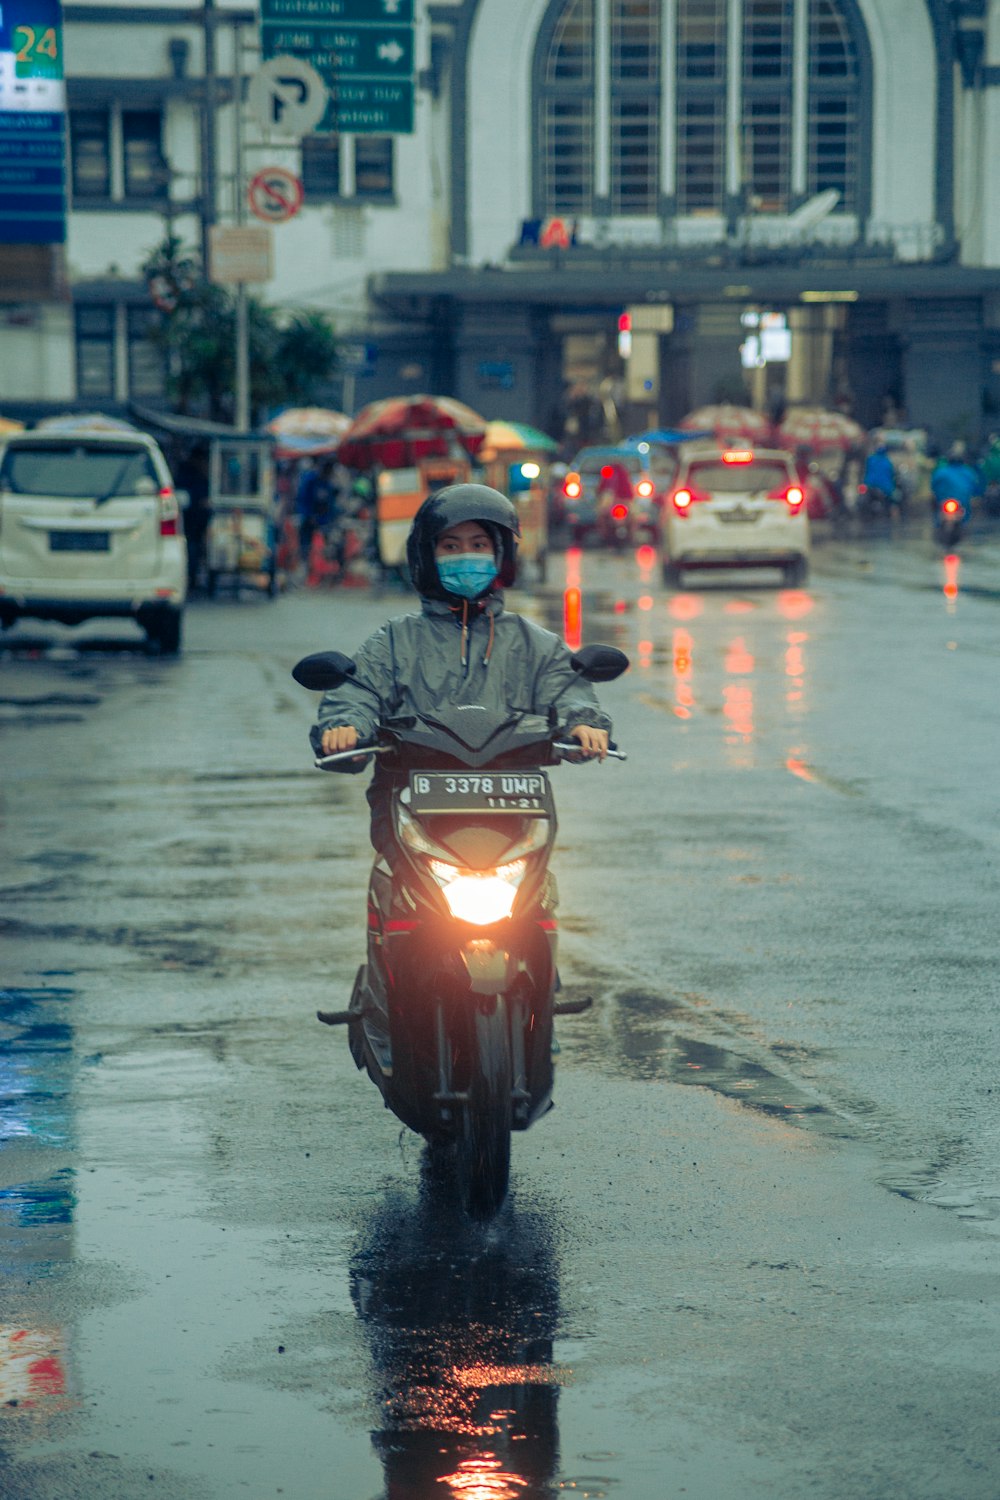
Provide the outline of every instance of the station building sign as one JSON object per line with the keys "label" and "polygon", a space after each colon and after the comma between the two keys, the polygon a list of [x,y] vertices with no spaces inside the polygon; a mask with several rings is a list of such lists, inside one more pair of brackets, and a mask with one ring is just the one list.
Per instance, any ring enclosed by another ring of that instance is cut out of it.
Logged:
{"label": "station building sign", "polygon": [[0,0],[0,244],[62,244],[66,239],[65,148],[66,119],[61,0]]}

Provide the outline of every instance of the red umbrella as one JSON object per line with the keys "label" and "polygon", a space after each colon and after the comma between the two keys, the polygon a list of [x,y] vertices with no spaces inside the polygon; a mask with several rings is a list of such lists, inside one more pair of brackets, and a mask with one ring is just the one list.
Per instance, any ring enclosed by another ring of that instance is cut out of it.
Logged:
{"label": "red umbrella", "polygon": [[808,447],[812,449],[849,449],[864,446],[867,435],[859,423],[839,412],[816,407],[799,407],[788,410],[775,435],[784,448]]}
{"label": "red umbrella", "polygon": [[772,424],[768,417],[750,408],[728,403],[720,403],[702,407],[690,413],[681,420],[679,426],[686,430],[710,429],[720,442],[754,440],[762,442],[769,440],[772,433]]}
{"label": "red umbrella", "polygon": [[340,461],[351,468],[366,469],[377,463],[388,468],[408,467],[422,457],[447,455],[457,441],[471,455],[483,444],[487,420],[467,406],[451,397],[416,395],[387,398],[370,404],[359,412],[344,435],[338,450]]}

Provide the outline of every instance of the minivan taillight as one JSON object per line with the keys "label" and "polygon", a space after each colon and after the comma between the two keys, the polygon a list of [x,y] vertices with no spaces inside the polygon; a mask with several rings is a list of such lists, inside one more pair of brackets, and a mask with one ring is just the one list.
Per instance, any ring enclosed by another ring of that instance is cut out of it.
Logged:
{"label": "minivan taillight", "polygon": [[180,511],[175,492],[171,487],[163,486],[159,492],[160,522],[159,530],[161,537],[176,536],[180,534]]}
{"label": "minivan taillight", "polygon": [[565,478],[563,488],[565,496],[571,499],[577,498],[581,493],[581,485],[580,476],[574,472],[570,472]]}
{"label": "minivan taillight", "polygon": [[677,514],[681,516],[686,515],[693,504],[706,501],[709,497],[702,493],[687,487],[681,487],[674,491],[671,497],[674,508]]}
{"label": "minivan taillight", "polygon": [[790,513],[795,515],[801,508],[805,499],[805,493],[802,486],[795,484],[782,487],[778,487],[768,493],[767,499],[785,502]]}

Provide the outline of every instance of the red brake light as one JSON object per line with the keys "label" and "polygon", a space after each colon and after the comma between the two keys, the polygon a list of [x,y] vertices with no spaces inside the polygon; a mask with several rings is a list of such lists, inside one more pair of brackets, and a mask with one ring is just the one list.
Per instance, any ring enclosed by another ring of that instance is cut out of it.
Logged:
{"label": "red brake light", "polygon": [[647,498],[653,495],[654,491],[654,487],[651,481],[647,479],[643,479],[637,484],[636,488],[639,495]]}
{"label": "red brake light", "polygon": [[955,498],[948,498],[943,503],[942,509],[946,514],[953,515],[958,513],[961,509],[960,503]]}
{"label": "red brake light", "polygon": [[689,488],[678,488],[672,495],[673,506],[678,515],[686,515],[691,505],[702,498]]}
{"label": "red brake light", "polygon": [[801,507],[805,498],[803,489],[796,485],[792,485],[787,490],[784,497],[790,511],[793,513],[797,512]]}
{"label": "red brake light", "polygon": [[745,464],[753,462],[753,452],[750,450],[729,450],[723,452],[722,457],[724,463],[729,464]]}
{"label": "red brake light", "polygon": [[614,520],[624,520],[628,515],[628,508],[625,504],[618,503],[613,506],[611,510],[611,515]]}
{"label": "red brake light", "polygon": [[614,477],[615,471],[613,465],[603,465],[600,472],[602,480],[608,480]]}
{"label": "red brake light", "polygon": [[164,486],[159,490],[160,522],[159,530],[162,537],[180,535],[180,512],[175,493],[172,487]]}
{"label": "red brake light", "polygon": [[581,484],[579,475],[575,473],[571,473],[566,476],[563,487],[565,495],[569,498],[575,498],[579,496],[581,492]]}

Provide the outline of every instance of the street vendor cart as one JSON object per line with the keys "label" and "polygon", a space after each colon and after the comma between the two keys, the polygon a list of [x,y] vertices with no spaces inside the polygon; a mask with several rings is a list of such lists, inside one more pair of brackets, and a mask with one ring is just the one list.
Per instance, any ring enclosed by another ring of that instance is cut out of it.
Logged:
{"label": "street vendor cart", "polygon": [[243,585],[275,597],[280,585],[276,554],[276,525],[277,519],[272,438],[236,435],[209,439],[209,503],[211,512],[205,542],[206,585],[210,597],[225,587],[238,594]]}
{"label": "street vendor cart", "polygon": [[551,465],[557,453],[557,443],[541,431],[525,424],[496,420],[489,423],[476,460],[482,465],[484,482],[508,496],[515,505],[520,525],[519,568],[522,578],[545,582],[548,539],[547,499]]}
{"label": "street vendor cart", "polygon": [[437,490],[472,478],[472,457],[481,446],[487,425],[484,419],[463,404],[449,397],[419,395],[385,399],[361,409],[338,448],[338,459],[349,468],[374,476],[375,512],[374,552],[384,576],[407,579],[406,542],[414,516],[422,503]]}

